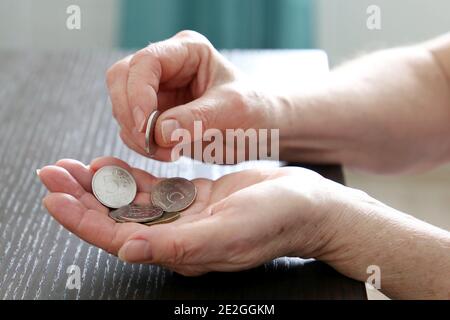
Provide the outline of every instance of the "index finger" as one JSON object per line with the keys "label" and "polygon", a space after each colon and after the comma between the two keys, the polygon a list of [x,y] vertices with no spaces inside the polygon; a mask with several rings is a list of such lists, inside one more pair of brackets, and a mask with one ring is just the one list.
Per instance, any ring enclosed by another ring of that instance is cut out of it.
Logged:
{"label": "index finger", "polygon": [[117,255],[118,251],[129,236],[138,231],[144,231],[147,227],[143,225],[135,223],[116,223],[103,212],[87,208],[77,199],[69,194],[52,192],[44,198],[43,203],[52,216],[62,225],[68,230],[87,242],[105,250],[110,253]]}
{"label": "index finger", "polygon": [[129,63],[132,56],[130,55],[120,60],[108,69],[106,76],[107,84],[112,105],[112,111],[113,115],[119,123],[121,127],[124,127],[130,130],[134,127],[134,121],[128,104],[127,91],[127,87],[129,68]]}

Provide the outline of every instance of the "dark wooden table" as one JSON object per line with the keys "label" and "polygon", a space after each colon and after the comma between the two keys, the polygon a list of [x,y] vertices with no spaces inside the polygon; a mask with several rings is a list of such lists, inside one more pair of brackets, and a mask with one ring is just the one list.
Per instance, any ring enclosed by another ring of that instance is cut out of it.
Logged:
{"label": "dark wooden table", "polygon": [[[226,172],[259,164],[251,163],[235,168],[212,166],[190,166],[188,161],[181,165],[163,164],[143,158],[127,149],[118,138],[116,124],[111,117],[110,104],[104,81],[105,69],[124,54],[120,52],[29,52],[0,52],[0,291],[0,299],[125,299],[202,298],[206,299],[229,298],[304,299],[366,299],[365,284],[346,278],[321,262],[296,258],[281,258],[253,270],[235,273],[214,273],[196,278],[186,278],[156,266],[127,264],[101,250],[82,241],[55,222],[41,206],[41,199],[47,193],[36,177],[35,170],[62,158],[74,158],[88,163],[93,158],[104,155],[113,155],[160,176],[210,176],[215,178]],[[326,59],[321,52],[235,52],[225,52],[232,61],[259,78],[258,72],[266,75],[266,80],[279,83],[275,72],[287,72],[294,82],[296,75],[326,69]],[[66,289],[67,267],[76,264],[81,270],[81,289]],[[339,167],[313,167],[327,177],[343,182],[342,172]],[[274,64],[266,65],[271,58]]]}

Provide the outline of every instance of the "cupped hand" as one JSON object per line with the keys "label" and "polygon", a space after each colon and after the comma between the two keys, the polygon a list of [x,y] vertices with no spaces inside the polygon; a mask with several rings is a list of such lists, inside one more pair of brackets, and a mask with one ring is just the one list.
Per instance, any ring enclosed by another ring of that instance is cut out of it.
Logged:
{"label": "cupped hand", "polygon": [[115,63],[107,72],[107,82],[114,115],[120,126],[120,136],[128,147],[145,156],[145,129],[146,121],[151,112],[157,109],[162,112],[156,124],[155,139],[159,147],[153,157],[158,160],[167,161],[175,160],[177,155],[172,158],[171,151],[178,141],[173,141],[172,134],[176,129],[186,129],[190,134],[192,142],[200,139],[194,135],[194,121],[201,121],[203,132],[210,128],[222,131],[226,129],[271,128],[279,128],[277,121],[279,112],[278,98],[267,93],[263,93],[249,86],[237,69],[220,54],[204,36],[192,31],[184,31],[167,40],[151,44],[145,48]]}
{"label": "cupped hand", "polygon": [[[329,242],[326,226],[339,217],[338,211],[329,200],[342,187],[309,170],[297,168],[287,168],[244,171],[227,175],[215,181],[204,179],[193,180],[199,192],[193,205],[181,213],[181,217],[173,223],[149,226],[135,223],[117,223],[108,216],[108,210],[91,193],[91,182],[94,172],[105,165],[117,165],[127,170],[135,177],[138,191],[134,203],[149,203],[151,189],[159,179],[140,169],[130,167],[127,163],[113,157],[104,157],[95,160],[88,166],[74,160],[60,160],[54,165],[44,167],[37,174],[50,192],[43,200],[44,205],[57,221],[80,238],[113,254],[128,262],[160,264],[184,275],[197,275],[211,271],[231,271],[251,268],[277,257],[288,255],[307,257],[319,257],[323,248],[323,244]],[[334,210],[334,215],[327,214]]]}

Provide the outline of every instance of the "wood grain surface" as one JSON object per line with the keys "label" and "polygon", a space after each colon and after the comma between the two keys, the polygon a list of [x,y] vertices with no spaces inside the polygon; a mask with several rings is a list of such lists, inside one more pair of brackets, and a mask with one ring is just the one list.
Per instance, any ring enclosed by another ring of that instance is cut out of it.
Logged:
{"label": "wood grain surface", "polygon": [[[214,273],[195,278],[186,278],[157,266],[127,264],[101,250],[82,241],[56,223],[40,204],[46,192],[35,174],[35,170],[63,158],[73,158],[88,163],[95,157],[106,155],[115,156],[159,176],[182,176],[188,178],[199,176],[216,178],[225,173],[257,165],[274,165],[274,163],[246,163],[237,168],[193,164],[187,160],[177,164],[164,164],[141,157],[125,147],[119,138],[116,122],[112,120],[110,104],[105,85],[104,75],[107,67],[127,53],[90,51],[76,52],[51,52],[16,51],[0,53],[0,259],[0,298],[5,299],[186,299],[196,298],[213,299],[223,298],[310,299],[366,299],[364,284],[344,277],[323,263],[295,258],[281,258],[253,270],[235,273]],[[67,269],[70,265],[78,265],[81,271],[81,289],[66,289]],[[342,182],[342,173],[339,167],[320,166],[312,168],[329,177]],[[261,53],[256,52],[228,53],[233,62],[239,63],[241,56],[256,62]]]}

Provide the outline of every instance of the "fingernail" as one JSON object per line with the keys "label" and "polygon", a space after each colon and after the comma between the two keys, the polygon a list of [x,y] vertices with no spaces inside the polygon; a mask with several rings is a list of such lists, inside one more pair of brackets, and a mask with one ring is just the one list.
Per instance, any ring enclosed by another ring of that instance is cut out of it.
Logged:
{"label": "fingernail", "polygon": [[39,176],[40,170],[41,169],[37,169],[36,172],[37,176]]}
{"label": "fingernail", "polygon": [[142,132],[143,128],[144,128],[146,119],[145,114],[142,109],[138,106],[136,106],[133,110],[133,115],[136,127],[139,132]]}
{"label": "fingernail", "polygon": [[163,139],[166,144],[170,144],[172,141],[172,135],[175,130],[180,128],[180,125],[178,121],[173,119],[168,119],[170,120],[164,120],[162,123],[162,135]]}
{"label": "fingernail", "polygon": [[118,255],[121,260],[130,262],[139,261],[150,261],[152,257],[151,251],[149,247],[149,243],[145,240],[131,240],[126,242],[124,246],[120,249]]}

